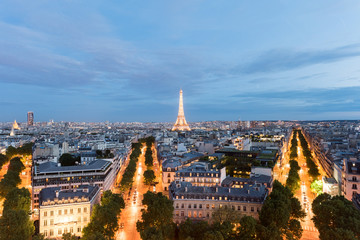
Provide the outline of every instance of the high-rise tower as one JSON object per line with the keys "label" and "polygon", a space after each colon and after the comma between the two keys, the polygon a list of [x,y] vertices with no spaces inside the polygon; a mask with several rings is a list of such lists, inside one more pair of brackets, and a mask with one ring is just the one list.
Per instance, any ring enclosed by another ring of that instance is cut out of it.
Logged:
{"label": "high-rise tower", "polygon": [[33,112],[28,112],[27,115],[27,125],[29,126],[33,126],[34,120],[34,116]]}
{"label": "high-rise tower", "polygon": [[183,103],[183,99],[182,90],[180,90],[179,103],[179,107],[178,116],[176,122],[173,127],[172,130],[173,131],[189,131],[191,130],[189,126],[186,121],[184,114]]}

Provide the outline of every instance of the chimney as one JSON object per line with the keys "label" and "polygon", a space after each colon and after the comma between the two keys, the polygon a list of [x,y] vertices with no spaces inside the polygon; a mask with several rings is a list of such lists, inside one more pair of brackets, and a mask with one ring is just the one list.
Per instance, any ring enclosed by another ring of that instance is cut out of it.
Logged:
{"label": "chimney", "polygon": [[229,194],[231,192],[231,188],[229,188],[228,190]]}
{"label": "chimney", "polygon": [[59,196],[59,190],[56,190],[55,193],[57,199]]}
{"label": "chimney", "polygon": [[185,192],[189,191],[188,190],[187,186],[186,188],[185,186]]}
{"label": "chimney", "polygon": [[218,187],[216,187],[216,192],[218,192]]}

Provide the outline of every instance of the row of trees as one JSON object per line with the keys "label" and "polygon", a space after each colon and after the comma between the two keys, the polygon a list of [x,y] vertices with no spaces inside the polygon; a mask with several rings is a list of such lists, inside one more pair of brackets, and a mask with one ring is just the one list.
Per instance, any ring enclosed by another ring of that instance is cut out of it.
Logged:
{"label": "row of trees", "polygon": [[297,144],[298,146],[297,140],[297,136],[298,130],[294,130],[293,132],[293,136],[291,141],[290,154],[290,159],[294,159],[298,157],[297,150]]}
{"label": "row of trees", "polygon": [[83,230],[83,238],[81,239],[88,240],[104,240],[113,239],[116,231],[117,231],[119,226],[118,223],[118,218],[121,212],[121,210],[125,208],[125,203],[123,199],[119,194],[114,194],[109,190],[105,191],[102,197],[100,206],[99,203],[95,205],[91,216],[91,220],[87,226]]}
{"label": "row of trees", "polygon": [[24,170],[25,168],[19,157],[16,157],[12,159],[11,158],[7,173],[5,174],[3,178],[0,182],[0,198],[5,198],[7,195],[12,189],[17,187],[21,182],[20,176],[20,172]]}
{"label": "row of trees", "polygon": [[301,169],[296,160],[291,160],[289,161],[290,165],[290,168],[286,182],[286,186],[293,192],[294,192],[300,188],[300,181],[299,170]]}
{"label": "row of trees", "polygon": [[301,169],[299,165],[298,164],[297,160],[295,160],[298,156],[297,151],[297,147],[298,143],[297,140],[298,130],[294,130],[293,133],[293,138],[292,136],[290,151],[291,151],[290,156],[290,162],[289,160],[290,168],[287,180],[286,182],[286,186],[293,192],[294,192],[300,188],[300,181],[299,170]]}
{"label": "row of trees", "polygon": [[20,176],[20,172],[26,168],[21,161],[19,157],[16,157],[12,159],[11,158],[7,173],[4,176],[0,183],[0,197],[5,199],[3,206],[3,214],[0,220],[0,239],[8,239],[15,240],[30,239],[30,238],[34,232],[34,225],[30,218],[30,210],[31,198],[29,190],[25,188],[20,189],[17,187],[21,182]]}
{"label": "row of trees", "polygon": [[320,175],[318,168],[316,164],[313,160],[313,158],[307,142],[301,131],[299,131],[299,135],[300,143],[302,147],[303,151],[303,154],[306,159],[307,166],[308,170],[308,174],[312,177],[313,180],[316,180]]}
{"label": "row of trees", "polygon": [[9,160],[9,159],[6,155],[0,154],[0,168],[1,170],[2,166],[6,164]]}
{"label": "row of trees", "polygon": [[143,175],[145,184],[149,185],[153,183],[155,183],[154,182],[156,178],[154,171],[152,170],[153,164],[153,155],[152,146],[153,146],[155,141],[154,137],[147,137],[149,138],[145,138],[144,142],[146,143],[145,162],[146,167],[147,165],[147,169],[146,172],[145,170]]}
{"label": "row of trees", "polygon": [[35,143],[30,142],[28,143],[26,143],[20,147],[16,148],[12,146],[9,146],[7,149],[6,154],[9,159],[16,155],[32,155],[32,148],[34,144]]}
{"label": "row of trees", "polygon": [[125,191],[131,187],[133,183],[133,178],[135,174],[136,170],[136,164],[141,153],[141,143],[132,143],[132,154],[131,152],[129,163],[123,175],[122,179],[120,183],[120,187],[122,191]]}
{"label": "row of trees", "polygon": [[360,213],[354,206],[352,202],[346,199],[342,196],[335,196],[331,197],[330,195],[325,193],[320,195],[316,198],[314,200],[312,204],[312,209],[314,214],[313,221],[318,230],[320,235],[320,239],[325,240],[341,239],[344,240],[360,240]]}
{"label": "row of trees", "polygon": [[290,189],[279,182],[275,180],[272,192],[265,201],[263,206],[260,212],[258,221],[252,217],[239,215],[237,211],[230,208],[223,207],[214,211],[212,218],[212,225],[204,221],[194,222],[188,220],[177,226],[173,223],[173,202],[160,193],[156,193],[147,192],[144,196],[143,204],[146,206],[142,211],[142,220],[137,222],[137,229],[140,233],[142,239],[147,240],[168,240],[172,239],[187,240],[215,239],[218,240],[233,240],[237,239],[252,240],[256,239],[265,240],[300,239],[303,231],[299,222],[305,217],[305,213],[302,209],[299,200],[295,198]]}

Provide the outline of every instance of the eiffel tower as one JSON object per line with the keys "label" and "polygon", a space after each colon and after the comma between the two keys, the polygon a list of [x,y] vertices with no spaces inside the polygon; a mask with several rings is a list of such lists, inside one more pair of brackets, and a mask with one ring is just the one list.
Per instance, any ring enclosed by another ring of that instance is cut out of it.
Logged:
{"label": "eiffel tower", "polygon": [[182,90],[180,90],[179,104],[179,108],[178,115],[176,122],[173,127],[172,130],[173,131],[189,131],[191,130],[189,126],[186,121],[184,114],[183,103],[183,99]]}

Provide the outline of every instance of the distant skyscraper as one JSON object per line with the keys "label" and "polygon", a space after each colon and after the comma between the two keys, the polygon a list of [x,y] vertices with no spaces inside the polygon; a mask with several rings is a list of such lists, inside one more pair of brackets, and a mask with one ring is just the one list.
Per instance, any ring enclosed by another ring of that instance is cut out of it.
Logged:
{"label": "distant skyscraper", "polygon": [[178,115],[176,122],[173,127],[172,130],[173,131],[189,131],[191,130],[189,126],[186,121],[184,114],[183,103],[183,99],[182,90],[180,90],[179,104],[179,108]]}
{"label": "distant skyscraper", "polygon": [[28,126],[33,126],[34,122],[34,113],[32,112],[28,112],[27,115],[27,122]]}

